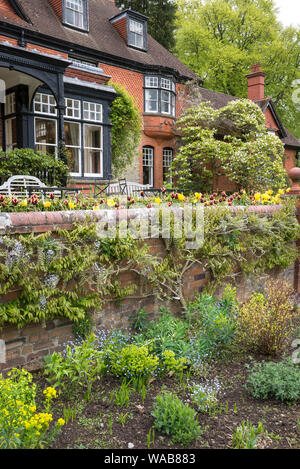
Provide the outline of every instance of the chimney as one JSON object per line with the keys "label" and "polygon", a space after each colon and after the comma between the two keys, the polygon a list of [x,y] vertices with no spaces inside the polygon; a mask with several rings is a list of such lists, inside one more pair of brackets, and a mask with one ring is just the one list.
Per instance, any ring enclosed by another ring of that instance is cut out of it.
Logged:
{"label": "chimney", "polygon": [[257,101],[261,100],[265,98],[265,94],[264,90],[265,86],[265,79],[266,73],[261,71],[261,64],[257,63],[259,64],[253,64],[252,67],[252,72],[245,77],[248,79],[248,99],[252,100],[253,101]]}

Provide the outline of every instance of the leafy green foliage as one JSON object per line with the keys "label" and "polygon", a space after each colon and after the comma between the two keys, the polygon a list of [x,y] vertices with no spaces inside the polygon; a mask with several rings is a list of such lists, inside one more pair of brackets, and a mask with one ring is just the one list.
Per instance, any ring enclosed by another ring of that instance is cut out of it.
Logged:
{"label": "leafy green foliage", "polygon": [[125,377],[128,381],[138,379],[147,382],[150,378],[155,376],[158,371],[159,359],[156,355],[150,353],[147,346],[140,346],[133,344],[129,344],[115,353],[111,353],[106,363],[110,373],[119,377]]}
{"label": "leafy green foliage", "polygon": [[183,186],[198,182],[203,191],[213,190],[214,177],[223,175],[236,184],[240,188],[248,190],[260,190],[266,187],[277,190],[286,185],[286,172],[283,165],[284,155],[284,146],[279,138],[268,133],[264,115],[258,106],[250,100],[234,100],[218,110],[213,109],[208,103],[201,103],[187,110],[178,122],[183,135],[183,143],[175,157],[172,164],[172,169],[178,176],[178,184]]}
{"label": "leafy green foliage", "polygon": [[244,76],[250,72],[252,64],[260,62],[263,70],[267,73],[265,96],[271,96],[281,119],[289,129],[299,137],[299,111],[292,99],[293,91],[293,82],[300,77],[299,72],[299,28],[285,27],[279,23],[274,1],[256,0],[203,0],[199,1],[177,0],[178,11],[176,37],[177,57],[205,81],[203,87],[242,98],[247,97],[247,81]]}
{"label": "leafy green foliage", "polygon": [[236,429],[232,440],[232,444],[234,449],[257,449],[257,443],[259,438],[267,434],[263,425],[262,422],[259,422],[257,428],[248,421],[247,422],[243,421]]}
{"label": "leafy green foliage", "polygon": [[295,364],[289,359],[286,359],[281,362],[268,362],[256,363],[251,367],[249,367],[249,373],[246,384],[246,388],[252,396],[258,399],[267,399],[274,398],[280,401],[287,402],[295,402],[300,400],[300,369],[299,365]]}
{"label": "leafy green foliage", "polygon": [[47,171],[52,177],[52,185],[64,185],[68,174],[68,166],[63,162],[61,158],[56,159],[53,155],[37,152],[31,149],[15,149],[9,152],[0,151],[0,179],[3,183],[12,176],[17,175],[27,175],[36,176],[44,182],[48,183],[47,177],[45,180],[43,176]]}
{"label": "leafy green foliage", "polygon": [[154,428],[162,432],[171,437],[173,443],[178,443],[182,445],[187,445],[200,436],[201,432],[201,429],[196,419],[196,414],[194,410],[182,402],[177,396],[170,393],[165,392],[158,395],[154,403],[152,415],[155,419]]}
{"label": "leafy green foliage", "polygon": [[236,332],[236,323],[235,319],[236,311],[236,302],[235,298],[231,298],[230,295],[226,296],[227,291],[221,301],[208,294],[204,294],[189,304],[185,314],[188,318],[196,327],[195,337],[193,341],[194,346],[202,356],[215,356],[230,350],[230,346],[234,343]]}
{"label": "leafy green foliage", "polygon": [[73,386],[73,390],[77,386],[81,386],[85,388],[87,401],[90,399],[92,385],[105,371],[105,366],[102,352],[98,350],[95,346],[96,337],[92,334],[89,338],[78,345],[67,345],[64,354],[55,352],[51,355],[44,357],[45,364],[44,371],[48,381],[58,388],[65,390],[70,386]]}
{"label": "leafy green foliage", "polygon": [[159,357],[163,357],[165,352],[174,351],[176,359],[177,358],[185,357],[190,349],[188,334],[188,324],[175,317],[162,308],[159,318],[150,322],[149,326],[142,333],[142,338],[139,340],[143,340],[150,345],[153,350]]}
{"label": "leafy green foliage", "polygon": [[115,177],[123,175],[126,169],[134,160],[138,153],[141,136],[142,123],[140,113],[136,105],[134,98],[119,84],[115,83],[111,83],[111,84],[119,95],[113,102],[111,107],[110,120],[113,126],[111,135],[112,147],[112,161],[113,173]]}

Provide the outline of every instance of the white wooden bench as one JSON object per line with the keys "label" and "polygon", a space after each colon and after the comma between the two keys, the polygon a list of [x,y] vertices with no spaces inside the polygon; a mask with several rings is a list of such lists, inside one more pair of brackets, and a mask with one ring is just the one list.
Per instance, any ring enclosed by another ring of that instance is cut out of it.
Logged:
{"label": "white wooden bench", "polygon": [[[9,178],[0,188],[0,194],[9,197],[19,197],[17,198],[25,197],[25,198],[29,197],[29,189],[33,187],[46,188],[48,187],[41,181],[37,177],[24,175],[17,175]],[[44,191],[40,191],[43,200],[46,195]],[[33,193],[39,193],[39,189],[35,189]],[[51,191],[49,189],[49,195]]]}

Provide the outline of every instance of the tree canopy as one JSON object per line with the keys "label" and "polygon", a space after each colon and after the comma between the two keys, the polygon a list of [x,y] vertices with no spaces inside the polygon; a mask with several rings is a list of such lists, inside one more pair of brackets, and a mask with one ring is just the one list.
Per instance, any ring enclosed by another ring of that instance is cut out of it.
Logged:
{"label": "tree canopy", "polygon": [[173,50],[175,43],[174,33],[175,29],[175,22],[177,6],[174,0],[116,0],[116,4],[119,8],[123,6],[126,9],[130,9],[141,13],[149,17],[148,26],[149,34],[168,50]]}
{"label": "tree canopy", "polygon": [[293,87],[300,76],[300,30],[292,27],[284,28],[277,18],[277,12],[273,0],[177,0],[178,12],[177,17],[176,50],[177,56],[203,79],[205,88],[243,98],[247,97],[247,81],[244,76],[250,72],[252,63],[261,63],[263,71],[267,72],[265,95],[271,96],[281,119],[289,130],[300,138],[300,131],[298,123],[300,118],[300,109],[294,99],[295,91]]}

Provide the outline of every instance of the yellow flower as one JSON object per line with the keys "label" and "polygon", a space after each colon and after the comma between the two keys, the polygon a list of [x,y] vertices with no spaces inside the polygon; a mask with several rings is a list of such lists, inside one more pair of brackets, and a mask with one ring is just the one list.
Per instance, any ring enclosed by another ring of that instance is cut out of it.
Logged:
{"label": "yellow flower", "polygon": [[27,204],[27,200],[23,200],[21,204],[22,207],[27,207],[28,203]]}
{"label": "yellow flower", "polygon": [[185,200],[185,196],[182,194],[178,194],[178,200],[181,201]]}
{"label": "yellow flower", "polygon": [[260,193],[256,193],[254,196],[254,197],[256,201],[260,201],[261,197],[261,194]]}
{"label": "yellow flower", "polygon": [[101,208],[97,205],[96,204],[93,208],[94,211],[98,210]]}
{"label": "yellow flower", "polygon": [[61,418],[59,419],[58,419],[57,423],[60,427],[61,426],[65,425],[65,420]]}
{"label": "yellow flower", "polygon": [[73,202],[70,202],[69,201],[68,206],[70,209],[74,209],[76,206],[77,205]]}
{"label": "yellow flower", "polygon": [[197,193],[196,191],[195,195],[195,199],[199,199],[203,196],[202,195],[201,193]]}
{"label": "yellow flower", "polygon": [[51,202],[49,201],[45,202],[44,203],[44,207],[46,208],[50,208],[51,206]]}
{"label": "yellow flower", "polygon": [[284,190],[283,189],[279,189],[278,191],[278,195],[284,195]]}
{"label": "yellow flower", "polygon": [[289,187],[286,191],[286,193],[289,193],[291,189]]}
{"label": "yellow flower", "polygon": [[110,207],[114,207],[115,205],[115,204],[114,200],[110,199],[107,200],[107,205]]}
{"label": "yellow flower", "polygon": [[155,203],[160,204],[161,203],[161,199],[158,197],[159,198],[155,198],[154,202],[155,200]]}

